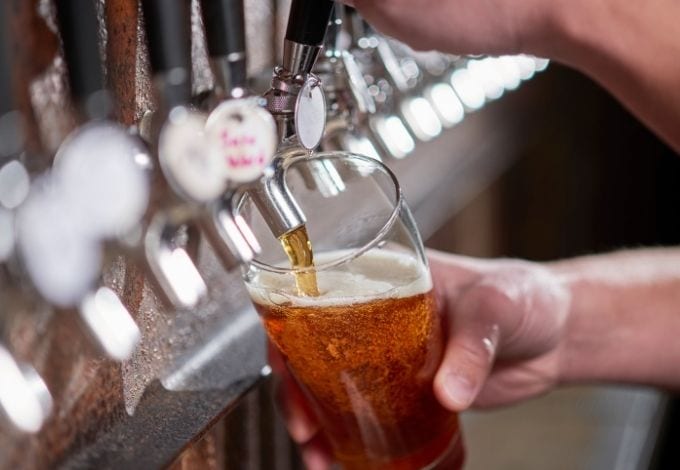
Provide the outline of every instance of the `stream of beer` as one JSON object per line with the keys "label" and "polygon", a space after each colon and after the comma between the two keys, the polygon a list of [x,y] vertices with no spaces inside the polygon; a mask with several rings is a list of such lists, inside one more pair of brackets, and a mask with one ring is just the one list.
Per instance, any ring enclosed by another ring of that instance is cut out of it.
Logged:
{"label": "stream of beer", "polygon": [[[306,226],[302,226],[283,235],[279,239],[290,261],[293,270],[312,267],[314,266],[312,246],[307,233]],[[294,272],[297,290],[299,295],[311,297],[319,296],[316,274],[313,270],[303,272]]]}

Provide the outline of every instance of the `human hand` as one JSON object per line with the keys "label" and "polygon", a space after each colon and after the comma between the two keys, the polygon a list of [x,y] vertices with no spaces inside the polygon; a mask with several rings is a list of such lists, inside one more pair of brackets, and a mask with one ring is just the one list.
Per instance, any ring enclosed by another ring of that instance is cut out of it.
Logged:
{"label": "human hand", "polygon": [[429,251],[430,266],[444,321],[448,323],[449,336],[443,359],[434,381],[435,394],[446,408],[461,411],[470,407],[489,407],[513,403],[548,391],[559,381],[561,349],[571,299],[568,291],[550,271],[539,264],[518,260],[481,260]]}
{"label": "human hand", "polygon": [[557,46],[564,21],[561,1],[527,0],[517,1],[505,0],[340,0],[357,9],[365,19],[383,33],[399,39],[417,49],[426,50],[434,49],[457,54],[499,54],[525,52],[553,56],[549,52]]}
{"label": "human hand", "polygon": [[[444,407],[459,412],[470,407],[488,407],[512,403],[548,391],[558,382],[561,339],[570,305],[570,297],[567,291],[548,269],[538,264],[517,260],[480,260],[430,251],[428,255],[440,309],[448,334],[447,346],[434,382],[435,393]],[[290,374],[280,353],[270,345],[270,361],[280,380],[277,394],[290,435],[299,444],[306,466],[311,470],[327,470],[332,463],[330,446],[320,430],[319,424],[302,391]]]}

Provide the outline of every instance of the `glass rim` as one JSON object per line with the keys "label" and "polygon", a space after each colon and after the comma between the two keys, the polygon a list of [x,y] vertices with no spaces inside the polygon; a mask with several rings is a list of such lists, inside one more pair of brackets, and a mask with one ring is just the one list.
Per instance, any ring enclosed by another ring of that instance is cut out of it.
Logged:
{"label": "glass rim", "polygon": [[394,172],[381,161],[364,155],[341,151],[326,151],[321,152],[290,157],[285,164],[285,171],[300,161],[329,160],[341,160],[349,158],[371,164],[383,171],[392,182],[394,190],[394,206],[386,221],[378,231],[373,236],[370,241],[359,247],[346,250],[348,252],[328,262],[304,268],[296,268],[273,266],[260,261],[255,258],[250,261],[249,267],[254,267],[262,271],[279,274],[289,274],[324,271],[344,264],[362,255],[383,241],[385,237],[392,228],[400,216],[405,202],[401,186]]}

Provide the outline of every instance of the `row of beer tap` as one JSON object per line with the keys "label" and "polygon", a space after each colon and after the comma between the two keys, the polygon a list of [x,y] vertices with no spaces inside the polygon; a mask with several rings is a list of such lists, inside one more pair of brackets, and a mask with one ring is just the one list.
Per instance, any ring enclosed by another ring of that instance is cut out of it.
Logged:
{"label": "row of beer tap", "polygon": [[[250,197],[277,238],[305,223],[305,217],[286,186],[283,175],[288,157],[320,149],[346,151],[388,161],[407,157],[420,141],[429,141],[464,119],[465,115],[498,98],[547,66],[547,61],[530,57],[460,57],[434,52],[417,52],[376,32],[353,10],[327,0],[293,0],[285,38],[282,64],[275,68],[269,90],[260,97],[248,91],[243,0],[200,0],[215,89],[199,106],[192,95],[188,1],[180,0],[142,0],[145,31],[158,108],[133,130],[118,125],[111,117],[116,105],[104,83],[94,0],[54,0],[71,95],[81,124],[64,140],[47,169],[24,150],[22,118],[13,99],[7,14],[0,14],[0,19],[0,82],[0,410],[10,425],[21,432],[37,432],[48,417],[53,403],[47,386],[33,367],[13,354],[10,337],[15,321],[39,321],[40,315],[76,315],[84,330],[111,360],[128,360],[140,341],[141,331],[116,292],[102,282],[102,267],[120,255],[144,267],[155,292],[169,310],[192,310],[210,291],[191,253],[190,240],[200,232],[227,271],[251,261],[260,248],[246,221],[233,209],[244,197]],[[329,197],[344,190],[343,177],[331,166],[320,166],[303,177]]]}

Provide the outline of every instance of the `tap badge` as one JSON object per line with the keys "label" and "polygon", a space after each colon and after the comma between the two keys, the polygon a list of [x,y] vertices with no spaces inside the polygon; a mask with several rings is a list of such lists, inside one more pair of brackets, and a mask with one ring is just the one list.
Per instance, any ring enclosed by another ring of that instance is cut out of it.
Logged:
{"label": "tap badge", "polygon": [[299,92],[295,106],[295,128],[299,143],[307,150],[314,150],[320,143],[325,129],[326,121],[326,102],[324,93],[320,82],[316,77],[310,76],[305,82]]}
{"label": "tap badge", "polygon": [[273,118],[269,112],[257,105],[254,99],[227,100],[222,103],[211,113],[206,125],[206,137],[213,147],[219,149],[221,170],[227,179],[239,183],[249,182],[259,178],[269,164],[276,150],[277,142],[276,126]]}
{"label": "tap badge", "polygon": [[205,117],[201,114],[181,107],[173,110],[164,126],[159,139],[159,158],[165,177],[175,190],[190,200],[201,203],[209,202],[219,197],[226,189],[226,181],[224,169],[218,151],[205,137]]}

